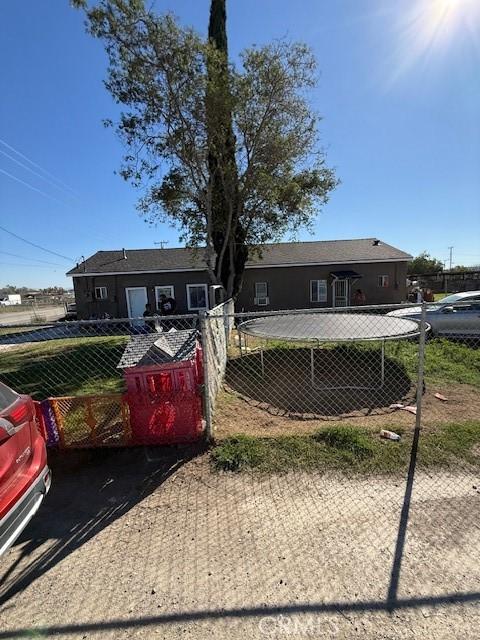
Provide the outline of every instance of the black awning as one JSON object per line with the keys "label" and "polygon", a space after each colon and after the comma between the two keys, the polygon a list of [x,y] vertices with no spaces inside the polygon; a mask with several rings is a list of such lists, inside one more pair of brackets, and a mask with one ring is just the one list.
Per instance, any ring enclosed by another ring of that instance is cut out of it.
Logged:
{"label": "black awning", "polygon": [[330,275],[335,278],[340,279],[358,279],[362,277],[362,275],[354,271],[350,270],[346,270],[344,271],[339,271],[331,272]]}

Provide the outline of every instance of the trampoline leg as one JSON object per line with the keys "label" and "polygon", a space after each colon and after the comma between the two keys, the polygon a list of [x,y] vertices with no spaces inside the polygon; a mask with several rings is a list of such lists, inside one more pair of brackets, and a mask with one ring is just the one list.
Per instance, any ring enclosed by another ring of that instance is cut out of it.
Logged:
{"label": "trampoline leg", "polygon": [[384,385],[385,379],[385,341],[382,341],[381,350],[381,387],[385,386]]}
{"label": "trampoline leg", "polygon": [[262,372],[262,378],[266,377],[265,376],[264,356],[264,352],[262,348],[260,351],[261,370]]}

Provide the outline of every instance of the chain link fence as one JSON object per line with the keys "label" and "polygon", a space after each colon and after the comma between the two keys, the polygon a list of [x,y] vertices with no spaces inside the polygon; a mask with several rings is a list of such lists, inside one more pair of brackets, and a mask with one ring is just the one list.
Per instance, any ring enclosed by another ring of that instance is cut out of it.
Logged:
{"label": "chain link fence", "polygon": [[213,418],[216,402],[224,380],[228,357],[228,349],[231,333],[233,328],[234,310],[234,302],[230,300],[215,307],[201,318],[200,322],[204,364],[205,390],[205,405],[207,436],[210,440],[213,435]]}
{"label": "chain link fence", "polygon": [[0,380],[19,392],[28,394],[40,404],[38,416],[48,437],[48,444],[66,448],[128,445],[135,444],[160,444],[172,441],[173,432],[178,441],[196,439],[203,430],[202,394],[203,374],[199,332],[199,319],[197,315],[143,318],[132,320],[104,320],[61,322],[38,324],[0,326]]}
{"label": "chain link fence", "polygon": [[[207,315],[0,327],[0,380],[36,398],[51,442],[62,448],[166,443],[181,423],[183,441],[208,433],[222,443],[229,436],[247,434],[244,453],[264,461],[261,471],[279,470],[277,474],[213,473],[206,457],[182,468],[157,491],[158,475],[145,481],[140,450],[110,452],[110,464],[83,465],[69,474],[64,496],[43,522],[46,544],[34,544],[37,555],[53,544],[42,563],[50,570],[59,556],[70,570],[44,573],[43,591],[19,588],[9,576],[6,582],[21,605],[8,613],[10,625],[38,619],[38,601],[49,620],[59,622],[58,599],[79,589],[71,574],[110,590],[116,608],[111,618],[122,618],[134,600],[143,603],[161,591],[161,604],[167,614],[196,610],[207,635],[212,633],[205,611],[228,617],[215,635],[231,635],[234,623],[251,614],[252,626],[238,629],[238,636],[259,637],[258,616],[268,616],[268,629],[276,628],[279,611],[293,619],[302,615],[334,615],[346,638],[352,635],[353,624],[373,637],[379,625],[394,638],[401,623],[408,636],[417,610],[419,634],[434,638],[464,624],[468,603],[478,603],[480,532],[478,509],[480,497],[480,307],[477,301],[420,305],[234,314],[230,303],[216,308]],[[104,599],[90,589],[92,617],[104,618]],[[81,619],[86,608],[72,597],[71,619]],[[68,548],[77,550],[65,557],[60,553],[63,531],[68,530]],[[26,554],[19,564],[29,580],[33,557]],[[129,514],[117,521],[119,496]],[[458,606],[448,624],[443,606]],[[470,617],[471,637],[476,637],[476,611]],[[185,456],[174,448],[158,456]],[[82,510],[71,495],[84,495]],[[81,548],[87,531],[92,540]]]}
{"label": "chain link fence", "polygon": [[[122,407],[124,393],[136,390],[155,403],[172,402],[172,396],[193,390],[201,397],[201,411],[208,438],[214,436],[214,426],[222,436],[240,431],[238,418],[242,415],[244,425],[255,423],[259,432],[283,433],[308,428],[308,423],[344,423],[375,428],[389,425],[402,432],[417,412],[422,397],[426,404],[424,419],[427,425],[456,419],[462,403],[461,415],[474,418],[478,411],[480,319],[480,301],[454,303],[423,304],[425,319],[422,323],[422,308],[414,305],[403,307],[383,306],[234,314],[232,302],[223,303],[206,314],[138,319],[81,321],[20,325],[0,325],[0,380],[37,400],[119,395],[117,414],[128,422],[132,407]],[[78,422],[91,423],[96,438],[87,442],[114,444],[129,442],[128,436],[100,438],[94,409],[72,411]],[[192,382],[180,377],[181,363],[194,362]],[[149,378],[135,380],[132,371],[148,374]],[[426,339],[424,355],[420,348],[422,328]],[[168,369],[172,375],[160,377]]]}
{"label": "chain link fence", "polygon": [[240,314],[235,317],[235,327],[226,374],[226,387],[230,393],[273,415],[303,420],[314,419],[336,420],[392,412],[415,405],[418,367],[418,337],[420,333],[420,323],[388,316],[389,307],[377,307],[363,312],[333,309],[310,312],[281,312],[270,315],[260,314]]}

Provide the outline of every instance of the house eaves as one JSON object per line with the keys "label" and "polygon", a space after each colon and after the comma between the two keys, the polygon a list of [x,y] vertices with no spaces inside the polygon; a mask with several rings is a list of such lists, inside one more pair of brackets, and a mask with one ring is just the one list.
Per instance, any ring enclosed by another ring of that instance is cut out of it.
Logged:
{"label": "house eaves", "polygon": [[[262,264],[246,265],[245,270],[258,269],[268,269],[292,267],[310,267],[329,266],[341,264],[362,264],[407,262],[411,260],[412,256],[407,257],[401,257],[390,259],[364,259],[321,262],[294,263],[272,264]],[[149,274],[174,273],[202,272],[206,272],[207,268],[189,268],[187,269],[142,270],[131,271],[101,272],[87,272],[72,274],[69,275],[74,278],[85,277],[114,276]]]}

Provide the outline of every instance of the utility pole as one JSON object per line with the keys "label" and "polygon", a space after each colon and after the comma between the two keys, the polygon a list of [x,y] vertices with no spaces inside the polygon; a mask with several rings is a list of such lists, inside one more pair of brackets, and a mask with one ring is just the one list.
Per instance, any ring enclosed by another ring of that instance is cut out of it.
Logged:
{"label": "utility pole", "polygon": [[157,242],[154,242],[154,244],[158,246],[159,245],[161,249],[164,249],[165,247],[169,242],[170,241],[161,241]]}
{"label": "utility pole", "polygon": [[451,272],[452,266],[452,262],[453,246],[450,246],[448,247],[449,251],[449,269]]}

